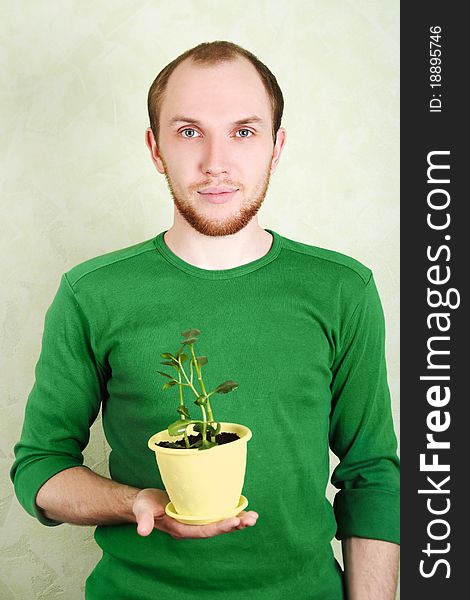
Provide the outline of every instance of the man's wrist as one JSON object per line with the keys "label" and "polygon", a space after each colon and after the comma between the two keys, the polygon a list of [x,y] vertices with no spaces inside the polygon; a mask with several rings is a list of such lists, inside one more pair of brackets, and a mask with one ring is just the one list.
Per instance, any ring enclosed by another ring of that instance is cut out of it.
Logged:
{"label": "man's wrist", "polygon": [[137,522],[136,517],[134,511],[134,504],[136,499],[138,495],[141,490],[140,488],[136,488],[129,486],[125,486],[126,489],[123,490],[124,500],[124,504],[126,512],[125,518],[130,522],[135,523]]}

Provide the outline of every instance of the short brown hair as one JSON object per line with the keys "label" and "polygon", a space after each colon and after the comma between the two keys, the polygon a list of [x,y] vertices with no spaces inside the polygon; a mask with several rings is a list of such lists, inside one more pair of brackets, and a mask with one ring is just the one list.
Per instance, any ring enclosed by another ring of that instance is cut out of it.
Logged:
{"label": "short brown hair", "polygon": [[271,102],[272,110],[272,129],[274,144],[276,139],[276,135],[281,123],[284,106],[283,95],[275,77],[269,69],[251,52],[232,42],[217,41],[202,43],[183,53],[162,69],[150,87],[148,95],[148,109],[150,121],[150,125],[156,141],[158,142],[160,112],[169,77],[178,65],[186,59],[190,59],[199,64],[210,65],[226,61],[232,61],[240,57],[248,59],[253,65],[260,76]]}

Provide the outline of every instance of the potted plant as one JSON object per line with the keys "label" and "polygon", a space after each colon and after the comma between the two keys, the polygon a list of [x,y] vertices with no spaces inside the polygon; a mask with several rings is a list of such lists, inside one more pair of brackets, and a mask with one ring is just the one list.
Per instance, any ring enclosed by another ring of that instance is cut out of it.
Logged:
{"label": "potted plant", "polygon": [[[179,388],[178,420],[170,424],[167,429],[154,434],[148,441],[149,448],[154,451],[161,476],[170,500],[165,509],[168,515],[183,523],[204,524],[221,520],[236,515],[248,505],[248,501],[241,493],[245,476],[247,443],[252,437],[251,429],[239,424],[215,421],[210,401],[214,394],[227,394],[238,388],[238,383],[229,379],[208,392],[202,377],[202,367],[209,362],[207,356],[196,356],[194,346],[201,332],[197,329],[189,329],[181,333],[184,339],[175,354],[167,352],[160,355],[167,360],[160,363],[175,368],[175,375],[157,371],[169,380],[163,386],[164,390]],[[192,419],[184,400],[184,388],[188,388],[196,396],[194,403],[201,409],[202,419]],[[189,360],[189,376],[184,367]],[[196,378],[200,389],[196,388]]]}

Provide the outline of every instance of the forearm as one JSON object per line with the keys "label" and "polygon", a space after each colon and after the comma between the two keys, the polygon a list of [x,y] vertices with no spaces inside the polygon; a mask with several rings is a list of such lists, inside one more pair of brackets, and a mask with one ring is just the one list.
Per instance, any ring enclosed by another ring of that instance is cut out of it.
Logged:
{"label": "forearm", "polygon": [[36,503],[48,519],[79,525],[107,525],[123,523],[135,523],[136,519],[132,509],[134,499],[140,490],[105,478],[84,467],[73,467],[60,472],[53,476],[41,487],[36,497]]}
{"label": "forearm", "polygon": [[380,540],[352,537],[343,540],[342,545],[347,595],[347,600],[394,600],[396,595],[399,558],[399,545]]}

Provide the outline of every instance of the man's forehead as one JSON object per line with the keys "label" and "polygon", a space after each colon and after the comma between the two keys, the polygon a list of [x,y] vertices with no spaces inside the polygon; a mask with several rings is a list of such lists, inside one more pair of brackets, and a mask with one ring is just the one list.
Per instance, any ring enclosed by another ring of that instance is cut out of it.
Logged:
{"label": "man's forehead", "polygon": [[[184,123],[203,124],[213,120],[228,125],[252,124],[258,127],[270,126],[272,108],[270,99],[259,75],[253,65],[246,58],[238,58],[231,61],[224,61],[215,65],[196,64],[191,60],[183,61],[170,76],[161,112],[162,123],[170,127]],[[228,69],[223,75],[220,70]],[[203,110],[195,110],[196,105]]]}

